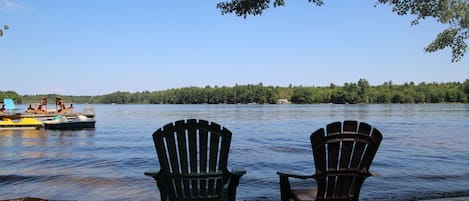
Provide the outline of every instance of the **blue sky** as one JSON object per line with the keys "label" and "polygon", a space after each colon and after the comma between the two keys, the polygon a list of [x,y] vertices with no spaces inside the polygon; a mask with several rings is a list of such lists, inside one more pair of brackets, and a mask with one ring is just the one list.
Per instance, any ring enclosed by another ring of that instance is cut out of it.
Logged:
{"label": "blue sky", "polygon": [[58,93],[64,95],[98,95],[121,91],[152,91],[191,86],[232,86],[236,84],[258,84],[281,86],[295,85],[312,86],[326,86],[332,83],[340,85],[346,82],[356,82],[363,77],[373,85],[379,85],[388,80],[400,85],[405,82],[442,82],[463,81],[469,78],[469,56],[464,57],[461,62],[451,63],[450,49],[426,54],[423,50],[445,26],[430,20],[423,21],[417,26],[411,26],[412,16],[399,16],[391,12],[391,8],[385,4],[374,7],[376,1],[368,0],[342,1],[325,1],[325,6],[317,7],[305,0],[288,0],[285,7],[268,9],[262,16],[251,16],[246,19],[232,15],[221,15],[216,6],[217,0],[190,1],[118,0],[85,0],[73,1],[51,0],[0,0],[0,25],[7,24],[11,27],[0,40],[1,91],[12,90],[24,95],[33,94]]}

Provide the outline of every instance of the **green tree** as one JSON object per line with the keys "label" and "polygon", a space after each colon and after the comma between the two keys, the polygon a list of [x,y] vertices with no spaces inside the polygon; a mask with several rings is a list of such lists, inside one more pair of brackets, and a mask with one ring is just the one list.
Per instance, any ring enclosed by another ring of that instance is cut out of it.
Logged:
{"label": "green tree", "polygon": [[379,3],[392,5],[392,11],[395,12],[399,15],[406,15],[410,14],[416,16],[416,19],[412,21],[412,25],[417,25],[419,21],[429,17],[434,18],[439,22],[446,25],[450,26],[437,35],[436,39],[428,45],[425,49],[426,52],[434,52],[449,47],[452,51],[452,62],[460,61],[467,49],[467,45],[465,41],[469,38],[469,1],[465,0],[428,0],[424,1],[420,0],[379,0]]}
{"label": "green tree", "polygon": [[340,90],[336,90],[331,96],[331,102],[335,104],[342,104],[349,103],[348,99],[350,99],[348,93],[343,90],[344,89],[338,89]]}
{"label": "green tree", "polygon": [[469,79],[466,79],[464,83],[463,84],[463,89],[465,94],[469,97]]}
{"label": "green tree", "polygon": [[301,87],[294,90],[293,95],[291,98],[292,103],[299,104],[310,104],[314,103],[312,90],[308,88]]}
{"label": "green tree", "polygon": [[384,90],[382,86],[380,90],[380,91],[377,95],[376,99],[376,103],[391,103],[391,99],[394,98],[391,96],[393,96],[390,91],[391,90]]}
{"label": "green tree", "polygon": [[2,30],[1,26],[0,29],[0,37],[3,36],[4,32],[4,31],[9,29],[9,26],[8,25],[4,25]]}
{"label": "green tree", "polygon": [[369,101],[369,96],[368,96],[370,85],[369,87],[369,82],[365,79],[360,79],[357,84],[358,86],[358,94],[359,98],[358,102],[363,103],[368,103]]}
{"label": "green tree", "polygon": [[[412,25],[417,25],[419,21],[428,18],[433,18],[441,23],[450,26],[437,35],[436,39],[427,46],[424,50],[426,52],[434,52],[449,47],[452,51],[452,62],[457,62],[461,60],[467,50],[467,45],[465,41],[469,38],[469,0],[378,0],[377,4],[388,4],[392,7],[392,11],[400,15],[413,15],[417,18],[411,22]],[[231,0],[217,3],[217,8],[220,9],[222,14],[234,13],[238,16],[246,18],[249,15],[261,15],[263,11],[267,9],[272,5],[276,7],[285,5],[285,0]],[[324,4],[324,0],[307,0],[319,7]]]}
{"label": "green tree", "polygon": [[[0,102],[4,102],[2,101],[6,98],[10,98],[13,99],[14,102],[18,104],[21,104],[22,102],[22,97],[19,95],[14,91],[0,91]],[[1,103],[0,105],[1,107]]]}
{"label": "green tree", "polygon": [[360,103],[358,102],[359,96],[359,89],[356,83],[344,83],[344,88],[343,86],[344,92],[344,96],[346,103],[353,103],[351,104]]}
{"label": "green tree", "polygon": [[392,97],[391,100],[392,103],[403,103],[405,102],[405,98],[403,94],[400,92],[395,92]]}

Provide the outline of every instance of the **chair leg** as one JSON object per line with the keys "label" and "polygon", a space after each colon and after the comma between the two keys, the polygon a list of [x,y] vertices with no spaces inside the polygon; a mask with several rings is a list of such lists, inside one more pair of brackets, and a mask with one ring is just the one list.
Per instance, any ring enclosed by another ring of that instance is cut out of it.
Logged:
{"label": "chair leg", "polygon": [[292,196],[291,189],[288,177],[284,176],[280,176],[280,189],[281,201],[289,201]]}
{"label": "chair leg", "polygon": [[168,199],[168,195],[166,194],[166,190],[163,185],[165,184],[160,184],[159,182],[155,182],[157,183],[157,187],[160,192],[160,200],[163,201],[167,201]]}

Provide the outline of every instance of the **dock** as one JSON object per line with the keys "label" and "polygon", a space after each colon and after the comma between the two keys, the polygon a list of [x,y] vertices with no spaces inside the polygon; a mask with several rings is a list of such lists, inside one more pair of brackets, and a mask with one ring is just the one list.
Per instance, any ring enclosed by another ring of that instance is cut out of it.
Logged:
{"label": "dock", "polygon": [[59,115],[66,117],[75,117],[79,115],[87,116],[85,117],[90,118],[94,118],[95,114],[95,111],[92,105],[87,104],[82,112],[74,112],[73,104],[67,107],[65,102],[61,97],[57,96],[55,99],[55,109],[48,109],[48,97],[43,97],[39,104],[30,104],[28,108],[23,112],[19,112],[15,105],[13,100],[8,98],[4,99],[3,105],[0,110],[0,120],[5,118],[13,120],[18,119],[24,118],[47,119],[52,118]]}
{"label": "dock", "polygon": [[75,117],[79,115],[81,115],[85,116],[89,118],[93,118],[95,117],[95,113],[94,112],[86,113],[79,112],[61,113],[47,113],[37,114],[24,112],[18,113],[11,113],[5,112],[7,113],[0,113],[0,120],[4,118],[13,119],[29,118],[44,119],[52,118],[52,117],[60,115],[60,116],[71,117]]}

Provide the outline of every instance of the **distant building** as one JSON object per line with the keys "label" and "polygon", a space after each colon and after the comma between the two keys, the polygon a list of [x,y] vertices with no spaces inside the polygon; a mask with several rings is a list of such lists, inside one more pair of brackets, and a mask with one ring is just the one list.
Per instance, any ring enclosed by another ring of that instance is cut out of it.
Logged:
{"label": "distant building", "polygon": [[289,103],[288,99],[278,99],[277,103],[280,104],[288,104]]}

